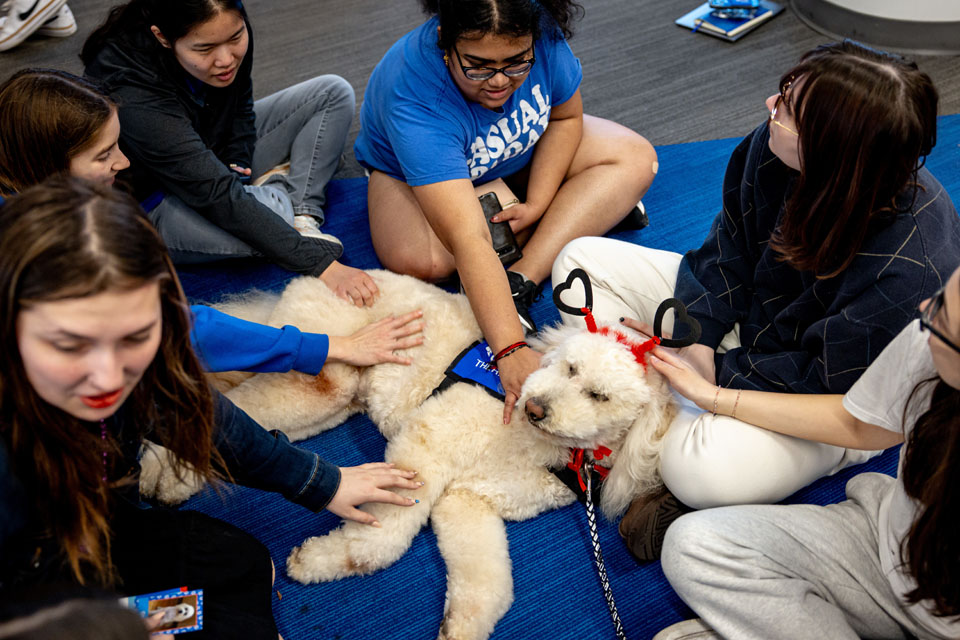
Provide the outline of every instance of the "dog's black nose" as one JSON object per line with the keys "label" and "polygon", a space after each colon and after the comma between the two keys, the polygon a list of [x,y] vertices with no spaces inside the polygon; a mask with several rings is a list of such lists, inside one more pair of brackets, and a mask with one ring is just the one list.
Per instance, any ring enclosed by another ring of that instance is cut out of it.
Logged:
{"label": "dog's black nose", "polygon": [[525,412],[528,420],[533,423],[543,420],[546,415],[546,411],[537,398],[531,398],[526,401],[525,406]]}

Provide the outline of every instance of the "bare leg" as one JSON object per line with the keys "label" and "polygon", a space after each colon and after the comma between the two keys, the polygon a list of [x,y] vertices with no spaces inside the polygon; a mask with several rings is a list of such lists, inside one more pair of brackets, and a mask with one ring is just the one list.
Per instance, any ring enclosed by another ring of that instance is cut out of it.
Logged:
{"label": "bare leg", "polygon": [[637,203],[653,181],[657,168],[655,150],[646,139],[629,129],[611,121],[584,115],[583,136],[565,180],[523,250],[523,257],[511,266],[512,270],[520,272],[535,282],[540,282],[549,276],[553,261],[567,242],[578,237],[603,235],[626,215]]}
{"label": "bare leg", "polygon": [[[647,190],[656,172],[656,153],[648,141],[632,130],[610,121],[585,115],[582,139],[563,183],[524,248],[524,257],[510,267],[538,283],[549,276],[553,261],[566,243],[577,237],[604,234],[625,216]],[[410,186],[375,170],[371,175],[368,188],[369,219],[374,247],[385,268],[427,280],[437,280],[450,275],[455,269],[455,260],[433,231],[422,212]],[[518,235],[522,243],[528,232],[521,230]]]}
{"label": "bare leg", "polygon": [[368,209],[372,240],[377,255],[384,267],[397,273],[411,275],[424,280],[436,280],[449,276],[455,269],[454,257],[442,244],[423,214],[410,186],[379,171],[373,171],[370,176],[368,188]]}

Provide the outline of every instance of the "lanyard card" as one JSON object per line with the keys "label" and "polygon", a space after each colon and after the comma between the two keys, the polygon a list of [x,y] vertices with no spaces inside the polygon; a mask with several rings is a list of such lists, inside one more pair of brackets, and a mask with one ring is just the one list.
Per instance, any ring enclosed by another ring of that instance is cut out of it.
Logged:
{"label": "lanyard card", "polygon": [[149,618],[158,614],[162,614],[158,625],[150,633],[171,634],[178,634],[201,630],[203,626],[203,589],[189,590],[184,586],[176,589],[127,597],[120,599],[121,604],[138,612],[143,618]]}

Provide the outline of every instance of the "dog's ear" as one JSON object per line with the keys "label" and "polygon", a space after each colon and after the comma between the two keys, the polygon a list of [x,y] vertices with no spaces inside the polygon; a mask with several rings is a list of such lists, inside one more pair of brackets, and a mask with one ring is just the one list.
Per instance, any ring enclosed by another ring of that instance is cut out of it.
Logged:
{"label": "dog's ear", "polygon": [[657,489],[662,483],[660,472],[660,453],[663,439],[677,412],[669,390],[663,380],[657,375],[648,374],[648,381],[656,387],[651,390],[651,400],[643,409],[632,424],[616,457],[614,465],[604,482],[601,497],[601,507],[605,516],[611,520],[623,514],[634,498]]}

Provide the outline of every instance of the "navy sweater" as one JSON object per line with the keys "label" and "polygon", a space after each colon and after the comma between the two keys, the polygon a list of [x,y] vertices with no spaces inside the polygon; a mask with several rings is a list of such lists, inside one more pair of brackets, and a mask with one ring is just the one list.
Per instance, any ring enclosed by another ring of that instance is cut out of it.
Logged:
{"label": "navy sweater", "polygon": [[[783,213],[784,205],[798,174],[784,165],[768,148],[768,131],[766,123],[744,138],[730,158],[724,180],[723,207],[702,247],[686,254],[680,266],[675,294],[704,328],[699,342],[716,349],[725,334],[739,322],[741,347],[716,356],[717,383],[725,387],[801,393],[845,393],[889,342],[918,314],[918,304],[938,290],[960,263],[960,219],[945,189],[927,170],[921,170],[915,204],[869,236],[849,267],[836,277],[818,280],[812,272],[799,271],[787,264],[767,244]],[[907,206],[913,194],[912,186],[897,200]]]}

